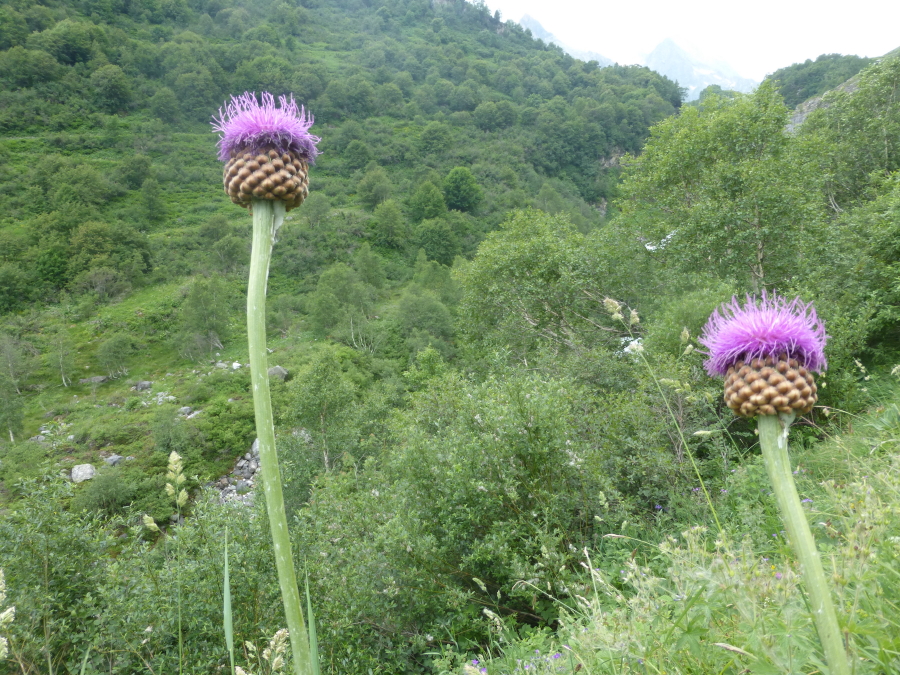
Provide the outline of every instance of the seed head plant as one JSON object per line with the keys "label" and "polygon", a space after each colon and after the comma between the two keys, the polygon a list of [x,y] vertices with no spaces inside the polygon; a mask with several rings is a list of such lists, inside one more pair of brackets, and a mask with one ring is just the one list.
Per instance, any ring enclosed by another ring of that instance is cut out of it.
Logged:
{"label": "seed head plant", "polygon": [[748,296],[742,306],[736,298],[715,311],[706,325],[699,341],[709,350],[705,367],[710,375],[726,376],[725,401],[738,415],[757,418],[760,444],[767,471],[792,545],[799,559],[812,613],[831,673],[838,675],[849,675],[850,669],[841,631],[814,539],[795,485],[788,455],[788,431],[797,414],[809,412],[817,401],[816,387],[812,373],[826,368],[824,349],[827,338],[824,327],[811,304],[763,293],[761,298]]}
{"label": "seed head plant", "polygon": [[231,99],[213,120],[213,129],[220,134],[219,158],[226,163],[224,170],[224,189],[234,203],[251,209],[253,217],[253,239],[247,300],[248,342],[256,426],[260,453],[260,470],[276,560],[276,565],[293,655],[293,667],[296,675],[316,672],[317,668],[311,661],[310,650],[293,563],[276,449],[267,364],[265,324],[265,296],[272,249],[286,211],[299,206],[308,194],[308,167],[318,154],[316,143],[320,140],[308,132],[314,119],[290,97],[281,96],[277,105],[272,94],[263,93],[260,98],[247,92]]}

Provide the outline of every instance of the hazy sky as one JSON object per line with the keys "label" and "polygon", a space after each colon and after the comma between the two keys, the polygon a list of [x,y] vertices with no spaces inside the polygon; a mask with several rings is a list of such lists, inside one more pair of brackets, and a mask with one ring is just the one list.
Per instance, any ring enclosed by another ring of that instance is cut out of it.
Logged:
{"label": "hazy sky", "polygon": [[900,46],[900,3],[896,0],[819,0],[765,0],[734,2],[716,0],[485,0],[492,11],[499,9],[504,19],[517,21],[528,13],[558,38],[573,48],[594,51],[622,63],[637,63],[667,36],[689,51],[710,60],[722,59],[743,76],[758,80],[781,67],[826,53],[856,54],[862,56],[879,56]]}

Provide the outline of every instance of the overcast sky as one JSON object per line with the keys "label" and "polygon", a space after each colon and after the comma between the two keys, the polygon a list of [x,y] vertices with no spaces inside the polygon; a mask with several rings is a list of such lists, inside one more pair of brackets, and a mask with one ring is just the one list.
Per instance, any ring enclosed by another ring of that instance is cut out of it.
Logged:
{"label": "overcast sky", "polygon": [[742,76],[758,80],[781,67],[826,53],[856,54],[862,56],[879,56],[900,46],[900,3],[896,0],[765,0],[734,2],[714,0],[485,0],[492,11],[499,9],[504,19],[517,21],[528,13],[558,38],[573,48],[594,51],[623,64],[637,63],[660,42],[668,37],[687,50],[709,60],[718,59],[725,61]]}

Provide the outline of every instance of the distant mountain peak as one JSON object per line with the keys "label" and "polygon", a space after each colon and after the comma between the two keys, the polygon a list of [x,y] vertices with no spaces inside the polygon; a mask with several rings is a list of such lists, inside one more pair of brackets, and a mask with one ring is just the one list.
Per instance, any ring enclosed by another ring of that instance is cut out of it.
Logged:
{"label": "distant mountain peak", "polygon": [[751,91],[759,82],[739,76],[725,64],[709,64],[692,55],[670,38],[666,38],[648,55],[644,65],[677,82],[687,90],[686,100],[696,99],[707,86],[715,84],[720,86],[724,89],[745,92]]}
{"label": "distant mountain peak", "polygon": [[601,67],[611,65],[615,62],[612,60],[596,52],[575,49],[569,46],[544,28],[541,23],[526,13],[518,22],[522,27],[531,31],[533,37],[540,39],[547,43],[557,45],[567,53],[575,58],[585,61],[597,61]]}

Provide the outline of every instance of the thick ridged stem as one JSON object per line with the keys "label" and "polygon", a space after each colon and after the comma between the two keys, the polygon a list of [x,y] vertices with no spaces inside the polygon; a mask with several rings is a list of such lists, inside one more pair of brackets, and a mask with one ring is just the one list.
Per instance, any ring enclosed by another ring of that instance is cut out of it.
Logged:
{"label": "thick ridged stem", "polygon": [[310,675],[309,647],[295,571],[293,563],[275,442],[267,363],[265,320],[265,300],[270,259],[276,233],[284,218],[285,208],[282,202],[253,199],[253,237],[247,301],[247,325],[250,363],[256,427],[259,444],[260,466],[268,516],[276,561],[276,566],[293,656],[294,675]]}
{"label": "thick ridged stem", "polygon": [[836,675],[850,675],[849,663],[831,596],[831,590],[826,580],[823,568],[810,527],[797,492],[788,455],[788,432],[793,416],[786,416],[786,421],[775,415],[761,415],[757,417],[760,443],[767,471],[793,548],[801,565],[802,578],[807,592],[810,607],[831,674]]}

